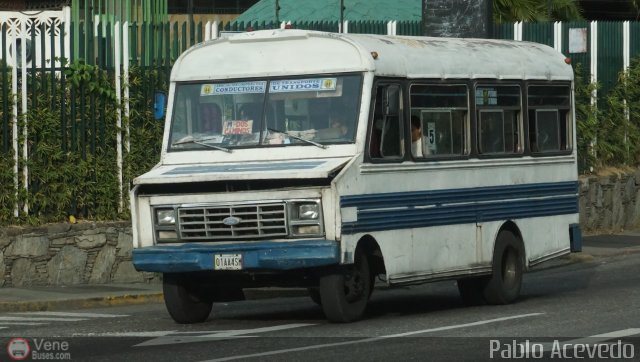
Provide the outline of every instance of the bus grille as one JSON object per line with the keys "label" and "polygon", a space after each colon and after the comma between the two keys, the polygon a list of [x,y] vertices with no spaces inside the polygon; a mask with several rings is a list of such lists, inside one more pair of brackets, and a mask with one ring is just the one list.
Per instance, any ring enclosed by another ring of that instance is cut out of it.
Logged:
{"label": "bus grille", "polygon": [[[284,203],[270,203],[272,204],[233,205],[178,208],[180,238],[183,240],[229,240],[262,238],[283,236],[287,235],[286,209]],[[234,225],[225,225],[224,220],[232,217],[237,219],[232,220],[238,223]]]}

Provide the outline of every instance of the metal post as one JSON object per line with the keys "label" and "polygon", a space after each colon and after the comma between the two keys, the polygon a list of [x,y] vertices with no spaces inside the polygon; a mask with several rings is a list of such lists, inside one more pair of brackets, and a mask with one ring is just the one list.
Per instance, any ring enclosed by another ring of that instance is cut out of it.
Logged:
{"label": "metal post", "polygon": [[278,24],[280,23],[279,16],[280,9],[281,9],[279,4],[279,0],[275,0],[275,20],[276,24]]}
{"label": "metal post", "polygon": [[193,0],[188,0],[188,10],[187,8],[188,14],[189,27],[190,37],[190,45],[194,44],[195,37],[194,36],[194,31],[193,27],[194,21],[193,10],[194,12],[193,5]]}
{"label": "metal post", "polygon": [[344,20],[344,12],[345,8],[344,4],[344,0],[340,0],[340,24],[339,29],[341,34],[343,32]]}

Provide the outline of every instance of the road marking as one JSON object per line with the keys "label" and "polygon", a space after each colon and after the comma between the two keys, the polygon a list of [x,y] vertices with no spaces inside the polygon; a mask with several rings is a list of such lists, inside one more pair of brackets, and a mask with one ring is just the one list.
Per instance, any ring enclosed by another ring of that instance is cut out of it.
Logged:
{"label": "road marking", "polygon": [[143,338],[152,337],[160,337],[175,333],[177,332],[172,330],[170,331],[156,331],[124,332],[100,332],[78,333],[74,333],[71,337],[139,337]]}
{"label": "road marking", "polygon": [[9,313],[15,315],[33,315],[44,316],[67,317],[90,318],[109,318],[124,317],[128,317],[129,315],[102,314],[98,313],[85,313],[63,312],[59,312],[44,311],[40,312],[23,312]]}
{"label": "road marking", "polygon": [[205,362],[213,362],[262,357],[293,352],[300,352],[309,350],[356,344],[367,343],[379,341],[386,339],[404,337],[412,335],[430,333],[449,330],[469,327],[499,322],[516,319],[531,317],[542,315],[545,313],[531,313],[527,314],[517,315],[462,324],[446,326],[428,329],[375,337],[358,340],[314,345],[302,347],[278,350],[271,351],[253,354],[226,357],[204,361]]}
{"label": "road marking", "polygon": [[226,340],[240,338],[248,338],[257,337],[250,334],[262,333],[283,330],[302,327],[316,325],[299,323],[297,324],[289,324],[258,328],[241,330],[233,330],[219,331],[211,333],[213,331],[203,331],[201,335],[184,335],[187,334],[193,334],[193,332],[177,334],[179,335],[164,336],[135,345],[136,347],[161,345],[190,343],[208,341]]}
{"label": "road marking", "polygon": [[81,321],[88,320],[85,318],[66,318],[44,317],[25,317],[5,316],[0,316],[0,323],[1,323],[5,321]]}
{"label": "road marking", "polygon": [[43,325],[46,323],[30,322],[0,322],[0,324],[5,325],[23,325],[30,326]]}

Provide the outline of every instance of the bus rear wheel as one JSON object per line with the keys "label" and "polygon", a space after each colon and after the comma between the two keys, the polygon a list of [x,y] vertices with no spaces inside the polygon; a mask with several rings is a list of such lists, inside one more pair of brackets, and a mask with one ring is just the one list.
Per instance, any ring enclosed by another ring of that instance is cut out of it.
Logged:
{"label": "bus rear wheel", "polygon": [[188,279],[178,274],[170,274],[168,273],[163,275],[163,291],[166,308],[173,320],[178,323],[187,324],[204,322],[210,315],[212,308],[212,302],[202,297],[201,293],[198,292],[198,286],[193,283],[190,283]]}
{"label": "bus rear wheel", "polygon": [[508,304],[513,302],[518,298],[522,283],[522,278],[524,270],[524,249],[521,241],[511,231],[503,230],[498,235],[494,249],[492,270],[492,274],[484,289],[484,297],[489,304]]}
{"label": "bus rear wheel", "polygon": [[328,320],[332,322],[343,323],[352,322],[360,319],[363,315],[367,305],[372,287],[371,280],[371,272],[368,261],[367,256],[357,249],[354,260],[354,264],[350,266],[343,272],[326,275],[320,278],[320,285],[319,289],[322,308]]}

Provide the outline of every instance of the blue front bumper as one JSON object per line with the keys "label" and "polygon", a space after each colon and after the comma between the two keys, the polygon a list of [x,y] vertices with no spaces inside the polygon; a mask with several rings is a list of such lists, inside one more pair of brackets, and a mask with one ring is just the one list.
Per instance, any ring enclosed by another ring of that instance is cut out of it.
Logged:
{"label": "blue front bumper", "polygon": [[194,243],[178,245],[166,245],[138,248],[133,251],[133,263],[136,270],[143,271],[167,273],[201,271],[214,271],[214,254],[242,254],[242,269],[288,270],[339,264],[339,247],[337,241],[325,240],[301,240],[303,241],[279,242],[269,241],[222,244],[198,244]]}

